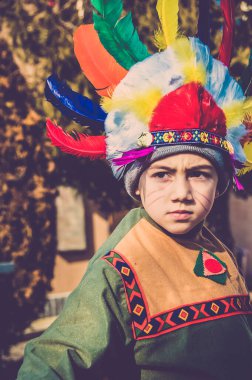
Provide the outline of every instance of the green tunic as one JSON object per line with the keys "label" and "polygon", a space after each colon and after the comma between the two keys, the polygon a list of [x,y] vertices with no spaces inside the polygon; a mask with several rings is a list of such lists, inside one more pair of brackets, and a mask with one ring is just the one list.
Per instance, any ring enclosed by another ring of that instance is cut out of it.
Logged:
{"label": "green tunic", "polygon": [[247,290],[230,254],[219,243],[213,235],[209,236],[220,248],[215,254],[227,267],[227,279],[225,284],[212,280],[211,275],[196,276],[194,268],[199,252],[195,247],[187,246],[171,238],[149,219],[144,210],[140,208],[131,211],[123,220],[110,237],[91,260],[87,271],[78,287],[69,297],[62,313],[44,334],[28,343],[25,353],[25,358],[17,380],[62,379],[156,380],[205,380],[209,379],[230,380],[248,380],[252,378],[252,313]]}

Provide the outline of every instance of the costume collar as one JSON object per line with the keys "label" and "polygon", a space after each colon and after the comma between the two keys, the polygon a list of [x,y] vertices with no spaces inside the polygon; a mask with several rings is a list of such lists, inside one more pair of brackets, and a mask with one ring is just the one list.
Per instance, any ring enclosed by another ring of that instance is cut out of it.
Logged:
{"label": "costume collar", "polygon": [[149,215],[146,210],[142,207],[141,206],[140,213],[141,211],[141,216],[146,219],[149,223],[162,232],[173,239],[183,241],[183,240],[188,241],[192,240],[194,236],[200,232],[203,229],[204,225],[204,220],[197,225],[191,230],[188,233],[184,234],[173,234],[168,231],[155,222]]}

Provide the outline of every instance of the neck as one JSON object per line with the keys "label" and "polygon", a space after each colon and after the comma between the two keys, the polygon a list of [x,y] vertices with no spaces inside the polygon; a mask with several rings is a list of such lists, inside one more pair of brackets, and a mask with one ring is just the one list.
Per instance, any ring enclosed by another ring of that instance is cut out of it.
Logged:
{"label": "neck", "polygon": [[199,243],[199,245],[203,238],[202,233],[202,229],[204,222],[205,221],[202,221],[191,230],[188,232],[184,234],[172,234],[167,231],[166,232],[168,235],[175,239],[184,240],[189,240],[192,242]]}
{"label": "neck", "polygon": [[199,243],[202,241],[203,237],[202,232],[202,228],[204,224],[204,220],[202,221],[191,230],[185,234],[173,234],[166,230],[155,222],[154,221],[148,214],[144,208],[141,208],[141,212],[144,217],[153,225],[157,228],[162,231],[169,236],[175,239],[182,240],[191,240],[189,241],[201,244]]}

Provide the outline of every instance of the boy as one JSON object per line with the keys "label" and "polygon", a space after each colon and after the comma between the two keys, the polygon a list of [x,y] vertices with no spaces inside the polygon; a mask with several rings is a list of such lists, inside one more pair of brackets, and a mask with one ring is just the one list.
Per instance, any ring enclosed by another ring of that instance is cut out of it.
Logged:
{"label": "boy", "polygon": [[[91,261],[89,268],[81,284],[70,297],[64,310],[54,325],[45,333],[27,348],[27,358],[20,373],[20,379],[101,379],[107,376],[111,379],[249,379],[251,375],[251,314],[246,288],[231,256],[223,246],[202,224],[220,190],[217,171],[211,162],[203,156],[189,153],[179,153],[153,162],[141,175],[136,194],[140,193],[144,208],[136,209],[130,212]],[[197,260],[199,269],[195,270]]]}
{"label": "boy", "polygon": [[[81,135],[76,140],[48,121],[48,134],[53,143],[65,151],[81,156],[102,157],[105,153],[117,178],[123,178],[127,192],[134,198],[141,200],[143,207],[132,210],[122,221],[110,237],[94,256],[80,285],[70,296],[63,311],[55,323],[40,337],[28,344],[24,362],[17,379],[139,379],[143,380],[226,379],[250,379],[252,375],[252,312],[247,289],[230,252],[204,225],[204,221],[211,209],[215,199],[225,192],[232,177],[239,187],[235,167],[246,161],[246,128],[243,122],[244,94],[223,64],[210,56],[208,48],[198,40],[181,38],[166,49],[133,65],[120,82],[102,103],[107,113],[105,123],[106,136],[93,137]],[[235,105],[240,105],[240,114],[234,116],[230,110]]]}

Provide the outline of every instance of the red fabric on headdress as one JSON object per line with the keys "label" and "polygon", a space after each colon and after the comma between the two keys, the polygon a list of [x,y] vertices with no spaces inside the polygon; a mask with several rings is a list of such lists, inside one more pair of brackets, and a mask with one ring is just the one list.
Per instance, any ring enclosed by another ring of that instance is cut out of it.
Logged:
{"label": "red fabric on headdress", "polygon": [[201,84],[193,82],[182,86],[163,97],[154,110],[149,126],[150,131],[167,130],[197,129],[206,130],[224,137],[226,136],[226,121],[224,113],[217,105],[211,94],[207,92]]}
{"label": "red fabric on headdress", "polygon": [[219,60],[229,67],[232,53],[232,49],[234,33],[235,19],[235,5],[234,0],[221,0],[220,4],[224,18],[223,27],[223,35],[222,40],[219,51]]}

